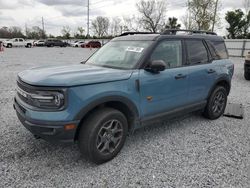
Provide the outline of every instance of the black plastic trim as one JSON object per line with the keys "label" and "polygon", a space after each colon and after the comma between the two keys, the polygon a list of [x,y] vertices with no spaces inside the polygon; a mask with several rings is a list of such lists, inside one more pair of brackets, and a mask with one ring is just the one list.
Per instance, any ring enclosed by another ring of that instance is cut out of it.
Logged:
{"label": "black plastic trim", "polygon": [[126,105],[133,113],[135,117],[135,118],[139,118],[139,112],[135,104],[131,101],[125,97],[117,96],[108,96],[106,97],[105,97],[98,99],[84,107],[80,111],[75,117],[74,119],[79,120],[80,120],[90,111],[96,107],[107,102],[120,102]]}
{"label": "black plastic trim", "polygon": [[159,122],[170,119],[180,116],[180,115],[189,113],[200,110],[205,108],[207,101],[205,100],[206,101],[201,101],[201,102],[189,105],[187,105],[183,107],[176,108],[166,112],[160,113],[158,113],[158,114],[143,118],[141,120],[142,125],[149,124],[153,122]]}

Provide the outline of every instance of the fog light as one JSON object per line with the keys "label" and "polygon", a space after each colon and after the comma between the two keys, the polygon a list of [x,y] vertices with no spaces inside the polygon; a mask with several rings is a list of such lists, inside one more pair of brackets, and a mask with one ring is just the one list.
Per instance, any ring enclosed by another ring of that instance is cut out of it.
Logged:
{"label": "fog light", "polygon": [[65,125],[64,128],[66,130],[71,130],[76,128],[76,125],[74,124],[67,124],[69,125]]}

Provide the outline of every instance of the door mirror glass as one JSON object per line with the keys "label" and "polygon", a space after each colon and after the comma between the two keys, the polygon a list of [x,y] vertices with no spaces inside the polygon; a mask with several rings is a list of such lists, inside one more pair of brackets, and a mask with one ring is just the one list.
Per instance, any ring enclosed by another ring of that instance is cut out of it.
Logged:
{"label": "door mirror glass", "polygon": [[160,71],[164,71],[166,68],[166,63],[162,60],[154,60],[150,62],[148,67],[146,69],[147,71],[155,73],[159,73]]}

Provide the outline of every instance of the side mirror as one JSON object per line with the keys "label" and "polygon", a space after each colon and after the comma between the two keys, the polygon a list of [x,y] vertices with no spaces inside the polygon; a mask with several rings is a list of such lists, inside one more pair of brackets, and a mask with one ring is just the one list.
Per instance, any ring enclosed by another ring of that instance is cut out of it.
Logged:
{"label": "side mirror", "polygon": [[147,71],[155,73],[159,73],[160,71],[164,71],[166,68],[166,63],[162,60],[154,60],[152,61],[151,61],[146,69]]}

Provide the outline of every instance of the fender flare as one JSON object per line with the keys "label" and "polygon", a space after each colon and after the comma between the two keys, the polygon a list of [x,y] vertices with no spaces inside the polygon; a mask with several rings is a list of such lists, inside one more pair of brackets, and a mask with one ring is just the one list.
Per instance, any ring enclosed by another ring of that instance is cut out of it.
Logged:
{"label": "fender flare", "polygon": [[120,102],[127,106],[128,108],[133,114],[136,119],[139,117],[139,112],[137,106],[129,99],[125,97],[121,96],[107,96],[98,99],[94,101],[93,101],[86,106],[83,107],[77,114],[74,119],[76,120],[80,120],[86,116],[88,112],[92,110],[96,107],[102,104],[109,102]]}
{"label": "fender flare", "polygon": [[228,77],[226,76],[222,76],[224,77],[221,77],[217,79],[216,80],[214,84],[209,91],[208,94],[207,98],[209,98],[209,97],[214,89],[215,89],[216,85],[218,85],[219,82],[224,81],[228,84],[229,88],[228,94],[229,94],[231,87],[231,83]]}

